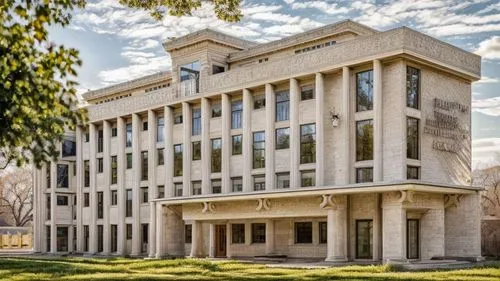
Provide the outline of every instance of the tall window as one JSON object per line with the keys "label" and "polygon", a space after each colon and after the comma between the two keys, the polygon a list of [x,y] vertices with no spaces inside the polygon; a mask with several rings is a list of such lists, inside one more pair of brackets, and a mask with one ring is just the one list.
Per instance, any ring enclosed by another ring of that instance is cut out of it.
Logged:
{"label": "tall window", "polygon": [[56,230],[57,247],[57,251],[65,252],[68,251],[68,227],[57,227]]}
{"label": "tall window", "polygon": [[132,238],[133,233],[132,228],[132,224],[126,224],[126,238],[127,240],[131,240]]}
{"label": "tall window", "polygon": [[315,163],[316,149],[315,150],[316,141],[316,137],[315,124],[307,124],[301,125],[301,129],[300,131],[301,135],[300,140],[300,164],[311,163]]}
{"label": "tall window", "polygon": [[281,189],[290,188],[290,173],[277,173],[276,175],[277,183],[276,187],[277,189]]}
{"label": "tall window", "polygon": [[231,179],[232,183],[232,192],[241,192],[243,189],[242,181],[242,177],[236,177]]}
{"label": "tall window", "polygon": [[280,129],[276,129],[276,148],[277,150],[282,149],[288,149],[289,147],[289,139],[290,137],[289,128],[278,128]]}
{"label": "tall window", "polygon": [[360,72],[356,74],[356,99],[357,103],[356,110],[357,112],[371,110],[373,109],[373,70],[367,70],[369,71]]}
{"label": "tall window", "polygon": [[260,191],[265,190],[265,175],[256,175],[252,177],[254,178],[253,179],[254,191]]}
{"label": "tall window", "polygon": [[165,121],[164,117],[158,117],[157,120],[157,142],[163,142],[164,140],[164,131]]}
{"label": "tall window", "polygon": [[157,151],[157,165],[164,165],[164,149],[162,148],[158,148]]}
{"label": "tall window", "polygon": [[212,192],[213,194],[217,194],[221,193],[221,180],[212,180],[211,185],[212,183]]}
{"label": "tall window", "polygon": [[357,220],[356,223],[356,259],[372,259],[373,239],[373,220]]}
{"label": "tall window", "polygon": [[104,200],[103,196],[103,192],[97,192],[97,217],[98,219],[102,219],[103,217]]}
{"label": "tall window", "polygon": [[112,224],[111,227],[111,252],[117,252],[117,248],[118,242],[117,243],[118,228],[116,224]]}
{"label": "tall window", "polygon": [[254,132],[253,135],[253,167],[254,169],[259,168],[264,168],[265,166],[265,133],[263,132]]}
{"label": "tall window", "polygon": [[301,87],[301,99],[302,101],[307,100],[314,99],[314,86],[312,85],[306,85]]}
{"label": "tall window", "polygon": [[113,127],[111,130],[111,137],[116,137],[117,135],[117,127]]}
{"label": "tall window", "polygon": [[416,108],[414,109],[419,109],[419,105],[420,83],[420,70],[412,67],[410,67],[408,65],[406,74],[407,94],[407,107]]}
{"label": "tall window", "polygon": [[361,121],[356,121],[356,161],[373,160],[373,120],[365,120]]}
{"label": "tall window", "polygon": [[419,258],[420,242],[419,234],[420,230],[419,223],[419,219],[407,219],[407,239],[406,237],[407,245],[407,258],[410,259],[417,259]]}
{"label": "tall window", "polygon": [[416,180],[420,179],[420,167],[412,166],[407,166],[407,179],[410,180]]}
{"label": "tall window", "polygon": [[184,243],[190,244],[191,242],[192,244],[192,224],[186,224],[184,230],[184,239],[185,237]]}
{"label": "tall window", "polygon": [[245,243],[245,224],[231,224],[231,233],[232,235],[231,240],[233,244],[241,244]]}
{"label": "tall window", "polygon": [[357,168],[356,171],[356,183],[360,183],[373,182],[373,168],[369,167],[371,168]]}
{"label": "tall window", "polygon": [[201,109],[199,108],[194,108],[192,111],[192,134],[193,136],[200,135],[201,133]]}
{"label": "tall window", "polygon": [[[83,227],[84,237],[84,251],[87,252],[89,251],[89,239],[90,235],[89,231],[89,227],[88,225],[84,225]],[[49,225],[49,229],[50,231],[50,227]],[[50,243],[49,244],[50,246]]]}
{"label": "tall window", "polygon": [[221,148],[222,142],[220,138],[216,138],[218,139],[212,139],[211,142],[212,146],[211,157],[211,169],[212,173],[216,173],[221,172]]}
{"label": "tall window", "polygon": [[183,151],[182,144],[176,144],[178,145],[174,145],[174,176],[182,176],[183,168]]}
{"label": "tall window", "polygon": [[277,93],[276,94],[276,120],[277,122],[282,121],[289,120],[289,92],[290,91],[286,90],[285,91],[281,91]]}
{"label": "tall window", "polygon": [[232,136],[232,155],[241,155],[242,153],[242,135],[236,135]]}
{"label": "tall window", "polygon": [[174,196],[179,197],[183,196],[183,184],[181,183],[174,183],[174,192],[175,192]]}
{"label": "tall window", "polygon": [[419,120],[415,118],[409,117],[407,117],[407,158],[412,159],[419,159]]}
{"label": "tall window", "polygon": [[315,186],[315,170],[303,170],[305,171],[301,171],[301,186],[304,187],[310,187]]}
{"label": "tall window", "polygon": [[231,115],[231,128],[234,129],[241,128],[242,126],[242,115],[243,107],[242,102],[243,101],[240,100],[232,102],[231,109],[232,114]]}
{"label": "tall window", "polygon": [[117,156],[111,156],[111,184],[116,184],[117,182]]}
{"label": "tall window", "polygon": [[[90,173],[89,160],[85,160],[84,163],[84,187],[88,187],[90,184]],[[51,185],[47,186],[50,187],[50,186]]]}
{"label": "tall window", "polygon": [[127,189],[126,192],[126,217],[132,217],[132,191],[131,189]]}
{"label": "tall window", "polygon": [[118,194],[117,190],[111,190],[111,204],[112,206],[116,206],[118,203]]}
{"label": "tall window", "polygon": [[312,222],[296,222],[295,225],[295,243],[298,244],[308,244],[312,243]]}
{"label": "tall window", "polygon": [[98,130],[97,147],[97,151],[98,153],[103,152],[103,130]]}
{"label": "tall window", "polygon": [[68,180],[69,174],[69,166],[65,164],[57,164],[57,187],[60,188],[68,188],[69,186],[69,178]]}
{"label": "tall window", "polygon": [[127,165],[127,169],[132,169],[133,165],[133,162],[132,153],[127,153],[126,155]]}
{"label": "tall window", "polygon": [[132,125],[133,124],[129,123],[127,124],[126,125],[126,147],[131,147],[132,145]]}
{"label": "tall window", "polygon": [[145,121],[141,124],[143,124],[143,131],[147,131],[148,129],[148,123],[149,122]]}
{"label": "tall window", "polygon": [[148,151],[142,151],[141,154],[141,180],[148,180]]}
{"label": "tall window", "polygon": [[266,224],[264,223],[253,223],[251,224],[252,236],[252,243],[265,243],[266,241]]}
{"label": "tall window", "polygon": [[221,104],[220,102],[213,102],[211,106],[211,117],[214,118],[221,117],[222,113]]}
{"label": "tall window", "polygon": [[322,244],[326,244],[327,242],[327,236],[328,238],[327,231],[327,222],[319,222],[318,229],[319,227],[319,243]]}
{"label": "tall window", "polygon": [[192,195],[201,195],[202,191],[201,181],[193,181],[192,184]]}
{"label": "tall window", "polygon": [[188,64],[182,65],[180,68],[180,81],[182,82],[190,80],[195,84],[191,84],[193,88],[189,88],[189,90],[185,90],[187,95],[188,94],[197,93],[199,92],[199,80],[201,65],[199,61],[195,61]]}
{"label": "tall window", "polygon": [[103,173],[103,158],[97,158],[97,173]]}
{"label": "tall window", "polygon": [[[89,207],[90,203],[90,200],[89,193],[87,192],[83,194],[84,196],[84,207]],[[50,205],[51,204],[47,205],[50,206]]]}
{"label": "tall window", "polygon": [[141,187],[140,192],[141,190],[141,203],[148,203],[149,199],[149,191],[148,187]]}
{"label": "tall window", "polygon": [[67,139],[63,140],[61,148],[62,148],[62,157],[75,156],[76,156],[76,143],[74,140],[70,139]]}
{"label": "tall window", "polygon": [[192,160],[201,160],[201,141],[194,141],[196,142],[192,142]]}
{"label": "tall window", "polygon": [[165,196],[165,189],[164,185],[160,185],[156,188],[158,188],[158,191],[157,198],[164,198]]}
{"label": "tall window", "polygon": [[177,112],[175,113],[174,114],[174,124],[182,124],[183,122],[183,117],[182,112]]}
{"label": "tall window", "polygon": [[265,108],[265,103],[266,105],[265,99],[265,95],[255,95],[257,96],[253,96],[254,104],[254,110],[261,109],[261,108]]}

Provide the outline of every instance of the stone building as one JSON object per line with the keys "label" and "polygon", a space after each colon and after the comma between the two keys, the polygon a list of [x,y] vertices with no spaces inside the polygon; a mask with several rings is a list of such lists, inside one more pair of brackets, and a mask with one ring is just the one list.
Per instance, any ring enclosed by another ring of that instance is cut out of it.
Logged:
{"label": "stone building", "polygon": [[207,29],[164,42],[164,48],[172,57],[172,70],[86,93],[90,122],[69,134],[63,142],[61,159],[36,172],[36,252],[72,252],[101,255],[228,257],[245,257],[281,255],[324,259],[328,261],[367,260],[424,260],[436,257],[478,258],[481,252],[479,190],[471,185],[471,152],[470,129],[471,82],[480,79],[480,57],[406,27],[381,32],[348,20],[264,44],[258,44]]}

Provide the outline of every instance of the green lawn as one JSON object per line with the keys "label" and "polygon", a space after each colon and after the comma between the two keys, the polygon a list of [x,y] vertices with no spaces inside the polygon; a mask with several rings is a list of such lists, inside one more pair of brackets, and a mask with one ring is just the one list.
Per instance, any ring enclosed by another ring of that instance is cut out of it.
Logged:
{"label": "green lawn", "polygon": [[214,261],[191,259],[165,260],[100,259],[72,258],[45,259],[27,258],[0,258],[0,280],[309,280],[313,281],[322,280],[457,280],[500,280],[500,265],[460,270],[416,272],[398,272],[389,266],[351,266],[322,269],[304,269],[270,268],[260,265],[227,261]]}

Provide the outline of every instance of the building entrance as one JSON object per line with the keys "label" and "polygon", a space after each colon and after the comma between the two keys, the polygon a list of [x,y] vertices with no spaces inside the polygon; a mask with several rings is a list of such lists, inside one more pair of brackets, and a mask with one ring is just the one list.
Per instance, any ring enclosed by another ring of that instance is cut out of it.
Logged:
{"label": "building entrance", "polygon": [[215,257],[226,257],[226,225],[216,225],[215,228],[215,248],[216,246],[215,253]]}

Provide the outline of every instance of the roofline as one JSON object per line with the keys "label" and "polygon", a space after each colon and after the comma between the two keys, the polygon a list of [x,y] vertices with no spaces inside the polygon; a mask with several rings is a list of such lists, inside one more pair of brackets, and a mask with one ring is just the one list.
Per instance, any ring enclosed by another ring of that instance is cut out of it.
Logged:
{"label": "roofline", "polygon": [[248,48],[257,44],[257,43],[239,38],[220,31],[214,30],[209,28],[205,28],[198,31],[187,34],[182,36],[167,40],[162,44],[164,48],[167,52],[187,46],[199,42],[207,40],[216,42],[236,48],[242,50]]}

